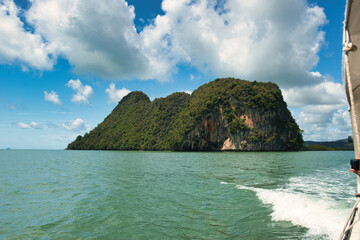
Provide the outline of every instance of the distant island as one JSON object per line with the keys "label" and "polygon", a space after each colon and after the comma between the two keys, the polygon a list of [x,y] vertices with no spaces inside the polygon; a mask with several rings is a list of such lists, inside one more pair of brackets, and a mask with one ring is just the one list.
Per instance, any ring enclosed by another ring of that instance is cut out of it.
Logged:
{"label": "distant island", "polygon": [[308,151],[327,151],[346,150],[354,150],[354,145],[347,140],[349,139],[340,139],[342,140],[332,141],[305,141],[305,145],[303,149],[303,150]]}
{"label": "distant island", "polygon": [[146,150],[181,151],[297,151],[302,149],[304,143],[300,129],[289,111],[278,86],[273,83],[253,82],[231,78],[225,78],[215,80],[201,86],[191,94],[180,92],[174,93],[164,98],[156,99],[152,102],[143,92],[137,91],[132,92],[123,98],[110,114],[95,128],[83,136],[79,136],[66,147],[70,150]]}

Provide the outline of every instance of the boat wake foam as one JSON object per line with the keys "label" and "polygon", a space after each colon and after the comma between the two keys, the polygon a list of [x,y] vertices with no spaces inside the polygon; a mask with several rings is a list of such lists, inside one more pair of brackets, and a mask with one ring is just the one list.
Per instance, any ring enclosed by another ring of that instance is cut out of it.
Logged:
{"label": "boat wake foam", "polygon": [[308,228],[309,230],[308,234],[313,235],[326,235],[331,239],[338,239],[344,224],[350,211],[337,203],[335,200],[328,198],[321,198],[318,196],[310,195],[300,192],[296,192],[290,189],[264,189],[237,185],[236,188],[243,190],[247,190],[255,192],[258,198],[265,204],[271,205],[273,211],[271,215],[273,221],[288,221],[295,225],[297,225]]}

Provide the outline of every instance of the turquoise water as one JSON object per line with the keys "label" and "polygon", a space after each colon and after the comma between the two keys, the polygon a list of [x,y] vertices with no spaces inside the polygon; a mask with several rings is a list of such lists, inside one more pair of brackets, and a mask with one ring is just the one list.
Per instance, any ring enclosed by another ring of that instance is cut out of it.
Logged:
{"label": "turquoise water", "polygon": [[338,237],[354,201],[355,185],[355,178],[349,171],[349,160],[354,156],[354,152],[225,153],[129,152],[87,151],[4,150],[0,150],[0,239],[334,239]]}

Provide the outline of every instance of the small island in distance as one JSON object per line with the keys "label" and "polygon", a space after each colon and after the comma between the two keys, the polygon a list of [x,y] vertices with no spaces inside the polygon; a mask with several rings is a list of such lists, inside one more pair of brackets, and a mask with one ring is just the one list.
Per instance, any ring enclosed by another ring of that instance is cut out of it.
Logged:
{"label": "small island in distance", "polygon": [[332,141],[322,141],[324,142],[316,141],[305,141],[305,145],[303,149],[305,151],[353,151],[354,149],[354,144],[347,139],[340,139],[342,140]]}
{"label": "small island in distance", "polygon": [[278,86],[273,83],[253,82],[232,78],[224,78],[212,81],[199,87],[191,95],[183,92],[174,93],[164,98],[156,99],[152,102],[143,92],[135,91],[130,93],[122,99],[110,114],[95,128],[83,136],[79,136],[66,147],[70,150],[150,150],[173,151],[295,151],[303,149],[304,143],[300,129],[289,111]]}

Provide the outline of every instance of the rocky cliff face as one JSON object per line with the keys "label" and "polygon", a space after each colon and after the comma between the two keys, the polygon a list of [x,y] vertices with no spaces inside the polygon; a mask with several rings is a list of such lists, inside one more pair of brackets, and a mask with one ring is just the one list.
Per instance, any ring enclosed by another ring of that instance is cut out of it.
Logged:
{"label": "rocky cliff face", "polygon": [[110,115],[99,126],[83,137],[79,136],[74,142],[69,144],[68,149],[100,149],[123,150],[160,150],[193,151],[283,151],[298,150],[304,145],[300,129],[291,115],[282,97],[280,89],[274,83],[259,83],[229,78],[227,79],[218,79],[200,87],[190,95],[183,93],[175,93],[166,98],[156,99],[151,103],[146,95],[140,92],[133,92],[123,99]]}
{"label": "rocky cliff face", "polygon": [[[242,119],[246,127],[240,128],[232,132],[229,127],[229,123],[222,114],[221,107],[218,112],[213,114],[208,118],[204,119],[195,126],[193,130],[189,132],[182,142],[181,146],[178,150],[185,150],[214,151],[218,150],[227,151],[280,151],[299,150],[300,145],[293,145],[294,139],[295,139],[301,143],[302,140],[300,136],[289,129],[291,131],[286,131],[279,126],[279,119],[281,119],[285,111],[266,111],[262,112],[251,110],[247,111],[242,115],[235,117],[241,121]],[[291,119],[284,121],[285,125]]]}

